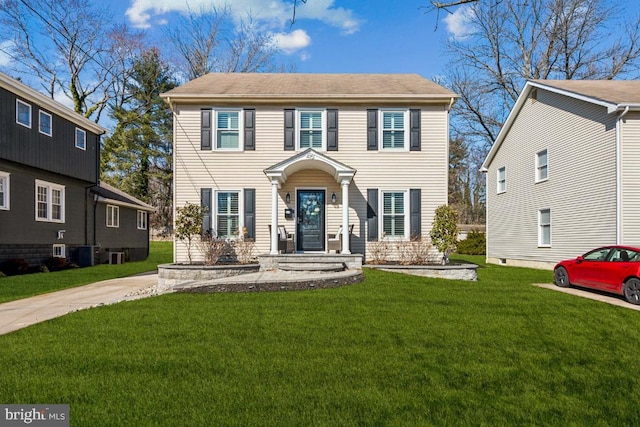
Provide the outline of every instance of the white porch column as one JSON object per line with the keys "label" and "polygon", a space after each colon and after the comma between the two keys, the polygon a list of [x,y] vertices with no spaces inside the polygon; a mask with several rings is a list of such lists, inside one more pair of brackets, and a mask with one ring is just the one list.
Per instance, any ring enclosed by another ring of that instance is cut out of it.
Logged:
{"label": "white porch column", "polygon": [[278,188],[279,186],[277,178],[272,178],[271,184],[272,194],[272,204],[271,227],[271,248],[270,255],[278,255]]}
{"label": "white porch column", "polygon": [[344,179],[341,181],[342,201],[342,243],[341,254],[351,254],[350,250],[349,217],[349,180]]}

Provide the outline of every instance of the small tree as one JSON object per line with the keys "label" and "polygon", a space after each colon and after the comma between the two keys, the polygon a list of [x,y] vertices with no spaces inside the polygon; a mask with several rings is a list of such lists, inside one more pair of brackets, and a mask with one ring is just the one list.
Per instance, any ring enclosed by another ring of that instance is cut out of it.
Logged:
{"label": "small tree", "polygon": [[439,251],[443,253],[443,264],[449,263],[448,254],[455,249],[458,235],[457,218],[457,213],[453,208],[447,205],[440,205],[435,211],[434,222],[430,234],[431,239],[434,245]]}
{"label": "small tree", "polygon": [[202,224],[205,212],[201,206],[193,204],[187,202],[185,206],[176,209],[175,234],[178,239],[186,242],[188,261],[190,265],[192,263],[191,252],[192,244],[194,237],[201,235],[202,229]]}

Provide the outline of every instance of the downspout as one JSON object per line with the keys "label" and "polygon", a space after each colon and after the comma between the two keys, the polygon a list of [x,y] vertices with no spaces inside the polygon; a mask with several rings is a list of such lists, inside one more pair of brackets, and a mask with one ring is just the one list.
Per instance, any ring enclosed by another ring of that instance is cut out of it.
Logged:
{"label": "downspout", "polygon": [[616,123],[616,244],[622,244],[621,240],[622,236],[622,218],[621,199],[622,201],[621,192],[621,141],[622,137],[621,132],[622,119],[629,111],[630,107],[626,106],[622,113],[618,117]]}

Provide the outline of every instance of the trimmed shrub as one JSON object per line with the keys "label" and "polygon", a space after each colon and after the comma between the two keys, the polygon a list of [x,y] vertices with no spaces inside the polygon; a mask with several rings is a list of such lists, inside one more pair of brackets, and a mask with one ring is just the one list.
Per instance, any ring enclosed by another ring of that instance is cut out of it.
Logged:
{"label": "trimmed shrub", "polygon": [[27,274],[29,271],[29,266],[27,262],[23,259],[11,259],[4,262],[2,266],[2,271],[8,276]]}
{"label": "trimmed shrub", "polygon": [[45,263],[45,265],[48,269],[50,272],[63,270],[63,269],[67,268],[67,264],[66,259],[57,257],[50,257]]}
{"label": "trimmed shrub", "polygon": [[470,255],[484,255],[486,252],[486,240],[485,233],[473,230],[468,234],[466,239],[458,242],[457,247],[457,253],[461,254]]}

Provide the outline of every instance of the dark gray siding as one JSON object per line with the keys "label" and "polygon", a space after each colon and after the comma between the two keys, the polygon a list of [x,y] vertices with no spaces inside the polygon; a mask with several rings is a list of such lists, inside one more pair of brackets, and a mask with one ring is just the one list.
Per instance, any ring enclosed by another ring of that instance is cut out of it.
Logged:
{"label": "dark gray siding", "polygon": [[[32,102],[21,99],[32,107],[32,125],[31,129],[16,123],[16,95],[0,87],[0,159],[4,159],[94,183],[98,181],[99,136],[43,108],[42,110],[52,115],[52,136],[47,136],[39,132],[39,113],[40,107]],[[86,131],[86,150],[82,150],[75,147],[75,132],[76,126]]]}
{"label": "dark gray siding", "polygon": [[[25,259],[31,264],[37,264],[52,256],[52,244],[66,244],[68,257],[72,257],[72,248],[91,242],[92,236],[91,216],[84,215],[91,201],[87,199],[87,189],[91,183],[9,162],[0,159],[0,171],[10,173],[10,210],[0,210],[0,261],[13,258]],[[35,221],[35,185],[36,179],[65,186],[65,223]],[[65,230],[62,239],[58,239],[58,230]]]}
{"label": "dark gray siding", "polygon": [[100,246],[101,254],[101,261],[107,262],[108,252],[125,252],[126,260],[133,261],[146,259],[148,255],[149,239],[148,226],[146,230],[137,230],[137,209],[121,206],[119,206],[119,227],[115,228],[106,226],[106,210],[107,203],[99,202],[95,204],[96,212],[96,244]]}

